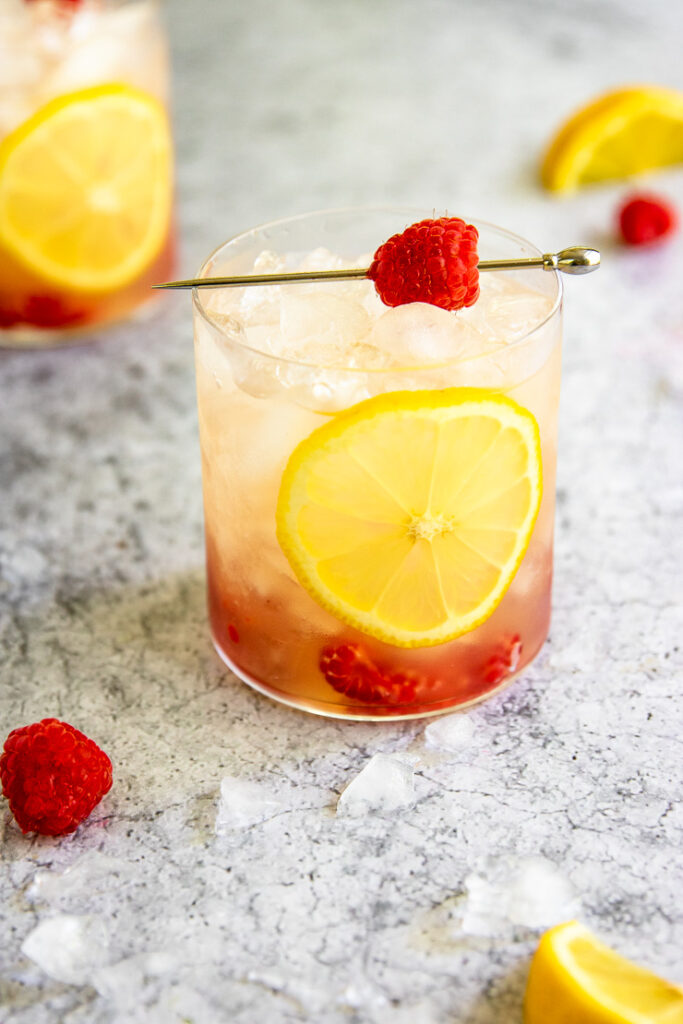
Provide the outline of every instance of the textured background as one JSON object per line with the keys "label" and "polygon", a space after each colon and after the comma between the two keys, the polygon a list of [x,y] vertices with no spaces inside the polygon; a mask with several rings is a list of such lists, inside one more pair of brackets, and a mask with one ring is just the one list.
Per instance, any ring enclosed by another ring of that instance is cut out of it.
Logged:
{"label": "textured background", "polygon": [[[423,724],[330,723],[273,705],[230,678],[210,648],[205,621],[201,504],[188,298],[168,296],[147,322],[116,328],[77,350],[0,355],[0,721],[5,731],[52,713],[73,722],[102,744],[115,763],[115,788],[76,835],[60,840],[23,838],[3,809],[0,890],[3,1024],[154,1022],[494,1024],[519,1021],[525,973],[541,927],[525,912],[505,911],[507,895],[525,869],[551,878],[541,924],[574,912],[620,950],[683,983],[681,752],[681,470],[683,374],[683,249],[680,238],[659,251],[624,253],[611,242],[612,211],[624,188],[599,188],[561,202],[541,193],[535,179],[539,151],[560,119],[603,88],[641,80],[679,87],[683,7],[670,3],[467,0],[285,0],[169,0],[165,7],[173,45],[182,273],[191,273],[217,242],[254,223],[313,208],[369,202],[404,202],[496,221],[549,249],[577,241],[602,247],[605,264],[596,276],[567,282],[555,599],[551,639],[533,668],[507,692],[469,713],[473,735],[454,753],[426,750]],[[416,803],[399,814],[354,819],[334,818],[337,794],[376,751],[416,756]],[[88,942],[71,984],[43,972],[19,947],[36,925],[62,914],[74,915]],[[280,806],[265,822],[215,835],[220,779],[228,774],[254,781]],[[674,170],[656,181],[683,209],[683,175]]]}

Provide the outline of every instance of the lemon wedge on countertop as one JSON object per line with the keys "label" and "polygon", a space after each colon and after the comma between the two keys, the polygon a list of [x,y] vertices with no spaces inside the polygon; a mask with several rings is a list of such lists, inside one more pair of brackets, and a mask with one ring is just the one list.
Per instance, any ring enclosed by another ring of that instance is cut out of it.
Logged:
{"label": "lemon wedge on countertop", "polygon": [[683,990],[625,959],[599,941],[587,928],[574,920],[553,928],[543,936],[531,964],[525,999],[524,1024],[683,1024]]}
{"label": "lemon wedge on countertop", "polygon": [[647,171],[683,162],[683,93],[654,86],[634,86],[613,91],[598,97],[575,113],[560,129],[551,142],[543,159],[541,177],[546,188],[556,191],[569,191],[584,185],[614,179],[622,179]]}

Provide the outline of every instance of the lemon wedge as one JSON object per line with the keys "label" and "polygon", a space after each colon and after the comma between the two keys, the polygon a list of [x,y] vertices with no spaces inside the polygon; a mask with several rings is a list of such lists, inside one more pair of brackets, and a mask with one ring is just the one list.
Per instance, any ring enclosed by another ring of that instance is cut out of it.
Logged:
{"label": "lemon wedge", "polygon": [[543,159],[541,177],[546,188],[557,191],[569,191],[584,185],[614,179],[623,179],[651,170],[683,162],[683,93],[654,86],[642,86],[621,89],[604,94],[579,110],[563,125],[551,142]]}
{"label": "lemon wedge", "polygon": [[623,1024],[683,1024],[683,990],[625,959],[598,941],[590,931],[578,922],[571,921],[553,928],[543,936],[532,961],[526,990],[524,1016],[525,1024]]}
{"label": "lemon wedge", "polygon": [[123,84],[107,84],[68,94],[48,103],[0,143],[0,243],[28,269],[57,287],[80,292],[109,292],[130,283],[153,261],[163,245],[169,226],[172,186],[172,151],[168,120],[162,105],[151,96]]}
{"label": "lemon wedge", "polygon": [[542,477],[539,430],[533,415],[505,396],[479,389],[456,388],[439,391],[393,392],[364,401],[315,430],[292,453],[282,478],[277,509],[278,540],[300,582],[319,603],[343,621],[376,638],[405,648],[435,645],[469,632],[491,615],[507,590],[528,546],[541,499]]}

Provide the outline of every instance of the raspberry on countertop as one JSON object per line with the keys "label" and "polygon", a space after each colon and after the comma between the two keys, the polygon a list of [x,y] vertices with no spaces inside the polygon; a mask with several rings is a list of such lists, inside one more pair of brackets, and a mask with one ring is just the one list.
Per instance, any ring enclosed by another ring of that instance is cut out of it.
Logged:
{"label": "raspberry on countertop", "polygon": [[618,226],[621,239],[629,245],[644,245],[663,240],[675,231],[678,221],[677,212],[671,203],[663,197],[652,193],[632,193],[624,200],[618,210]]}
{"label": "raspberry on countertop", "polygon": [[35,832],[47,835],[59,835],[73,832],[90,814],[112,785],[112,766],[109,757],[94,742],[72,726],[53,718],[45,718],[39,722],[13,730],[6,739],[0,759],[0,777],[3,795],[8,799],[11,811],[23,832]]}

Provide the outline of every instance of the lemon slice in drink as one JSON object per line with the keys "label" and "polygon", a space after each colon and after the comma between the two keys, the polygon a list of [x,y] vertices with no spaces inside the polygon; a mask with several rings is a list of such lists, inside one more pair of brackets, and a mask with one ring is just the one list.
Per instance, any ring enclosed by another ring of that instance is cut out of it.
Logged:
{"label": "lemon slice in drink", "polygon": [[543,184],[550,190],[569,191],[583,185],[613,179],[622,179],[647,171],[683,162],[683,93],[649,85],[622,89],[602,95],[581,109],[564,124],[552,141],[544,157],[541,173]]}
{"label": "lemon slice in drink", "polygon": [[0,144],[0,242],[27,268],[59,288],[83,292],[107,292],[121,287],[138,277],[160,251],[168,231],[171,203],[171,141],[167,116],[157,99],[123,84],[107,84],[68,94],[48,103]]}
{"label": "lemon slice in drink", "polygon": [[315,599],[341,620],[378,639],[406,648],[435,645],[470,631],[490,616],[504,595],[527,548],[540,503],[542,478],[539,431],[534,416],[509,399],[480,389],[453,388],[441,391],[394,392],[364,401],[313,432],[293,451],[282,478],[277,510],[277,538],[299,580]]}
{"label": "lemon slice in drink", "polygon": [[683,1024],[683,990],[625,959],[598,941],[590,931],[575,920],[552,929],[543,936],[532,961],[526,991],[524,1017],[525,1024],[547,1024],[552,1021],[563,1024]]}

